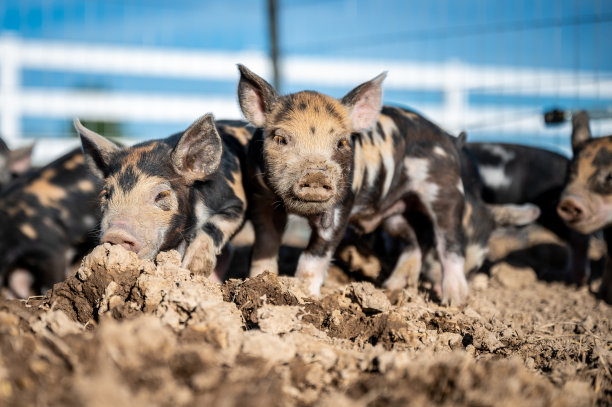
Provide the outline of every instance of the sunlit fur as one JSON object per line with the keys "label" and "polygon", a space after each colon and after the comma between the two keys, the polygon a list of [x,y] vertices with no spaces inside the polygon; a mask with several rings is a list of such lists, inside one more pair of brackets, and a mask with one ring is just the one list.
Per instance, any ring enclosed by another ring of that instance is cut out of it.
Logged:
{"label": "sunlit fur", "polygon": [[[210,114],[197,119],[187,130],[164,139],[148,141],[128,148],[120,148],[103,137],[83,128],[79,121],[75,124],[81,135],[84,150],[93,173],[103,178],[104,186],[100,199],[102,218],[100,229],[100,241],[119,244],[145,258],[154,258],[160,251],[176,249],[184,256],[183,266],[194,272],[208,274],[215,267],[217,255],[243,224],[246,210],[246,196],[242,182],[242,168],[250,133],[241,122],[215,122]],[[205,253],[200,249],[203,245],[208,248]]]}
{"label": "sunlit fur", "polygon": [[[166,179],[160,177],[138,174],[138,183],[132,188],[126,191],[122,188],[117,175],[110,176],[105,183],[105,192],[112,189],[114,193],[108,199],[102,198],[103,217],[101,223],[101,238],[116,230],[126,230],[141,243],[141,248],[137,253],[140,257],[151,259],[157,254],[164,243],[168,234],[168,229],[173,226],[173,218],[178,215],[179,207],[177,194],[170,185]],[[159,199],[158,195],[162,195],[168,190],[168,195]]]}
{"label": "sunlit fur", "polygon": [[571,163],[569,182],[563,194],[564,198],[573,197],[579,200],[584,211],[580,219],[569,223],[569,226],[583,234],[590,234],[612,223],[612,136],[595,139],[591,139],[576,151],[576,155]]}
{"label": "sunlit fur", "polygon": [[[304,91],[285,97],[268,116],[270,118],[265,125],[264,153],[269,181],[274,191],[281,199],[290,212],[305,215],[320,213],[334,206],[343,195],[350,181],[349,174],[345,169],[350,164],[351,154],[349,118],[345,107],[335,99],[318,93]],[[293,188],[309,169],[320,170],[330,178],[334,194],[331,199],[324,202],[310,202],[302,200],[293,192]]]}

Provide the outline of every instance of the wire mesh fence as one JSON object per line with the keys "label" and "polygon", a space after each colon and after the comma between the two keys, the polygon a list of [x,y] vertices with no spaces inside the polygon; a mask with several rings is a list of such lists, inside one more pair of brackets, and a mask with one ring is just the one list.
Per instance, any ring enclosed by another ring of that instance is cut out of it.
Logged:
{"label": "wire mesh fence", "polygon": [[[495,140],[535,145],[569,154],[568,123],[547,127],[542,114],[551,108],[604,110],[612,106],[612,58],[605,45],[612,34],[612,5],[604,1],[574,2],[535,1],[531,2],[446,1],[426,2],[339,0],[332,2],[276,0],[278,83],[283,92],[312,88],[339,97],[355,85],[385,70],[390,72],[385,84],[385,102],[413,107],[453,133],[466,130],[470,140]],[[58,1],[24,0],[3,2],[0,8],[0,131],[10,145],[21,145],[37,139],[36,159],[41,162],[77,144],[69,124],[75,115],[89,121],[112,124],[103,128],[126,140],[161,137],[185,127],[202,113],[213,112],[220,118],[240,118],[236,100],[237,63],[244,63],[273,82],[274,76],[269,54],[269,1],[206,2],[184,1],[175,4],[159,1]],[[612,133],[612,121],[604,118],[593,122],[594,134]]]}

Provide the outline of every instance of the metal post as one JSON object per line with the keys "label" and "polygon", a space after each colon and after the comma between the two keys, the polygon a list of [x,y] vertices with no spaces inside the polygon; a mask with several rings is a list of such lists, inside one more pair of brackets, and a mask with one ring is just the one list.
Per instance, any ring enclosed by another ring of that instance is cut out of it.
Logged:
{"label": "metal post", "polygon": [[276,90],[280,92],[280,85],[281,77],[280,79],[279,60],[278,33],[277,4],[277,0],[268,0],[269,35],[270,49],[270,55],[273,71],[273,84]]}

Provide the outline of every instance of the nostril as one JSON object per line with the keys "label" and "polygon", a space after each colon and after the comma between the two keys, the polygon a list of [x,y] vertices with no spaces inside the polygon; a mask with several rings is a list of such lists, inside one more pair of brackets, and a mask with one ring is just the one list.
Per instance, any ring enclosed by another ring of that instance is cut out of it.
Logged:
{"label": "nostril", "polygon": [[109,243],[115,245],[119,245],[125,248],[126,250],[136,252],[139,250],[139,245],[135,238],[125,233],[111,233],[103,236],[101,240],[102,243]]}
{"label": "nostril", "polygon": [[564,219],[570,221],[574,221],[578,220],[583,216],[584,212],[584,208],[578,203],[571,199],[568,199],[561,202],[558,207],[559,213]]}

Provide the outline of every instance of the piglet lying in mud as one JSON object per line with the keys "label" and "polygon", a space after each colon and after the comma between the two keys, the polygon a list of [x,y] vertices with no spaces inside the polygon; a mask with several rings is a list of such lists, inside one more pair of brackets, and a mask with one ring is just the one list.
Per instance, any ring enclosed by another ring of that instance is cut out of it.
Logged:
{"label": "piglet lying in mud", "polygon": [[602,281],[599,291],[600,296],[612,304],[612,263],[609,258],[612,251],[612,135],[599,138],[592,138],[589,126],[589,119],[586,112],[578,112],[573,118],[572,146],[574,154],[570,164],[568,180],[557,209],[559,214],[569,227],[583,234],[590,234],[603,229],[604,237],[607,247],[608,256]]}
{"label": "piglet lying in mud", "polygon": [[[256,232],[250,275],[256,275],[268,270],[276,273],[279,248],[288,212],[307,218],[312,230],[310,242],[298,261],[296,275],[307,282],[311,293],[318,295],[333,254],[349,223],[366,234],[385,222],[385,231],[408,242],[401,256],[403,266],[421,270],[421,257],[413,229],[406,219],[405,212],[417,210],[433,224],[436,251],[442,267],[442,301],[457,304],[464,302],[468,293],[464,271],[466,239],[462,223],[465,205],[459,153],[452,136],[418,114],[403,108],[382,106],[382,84],[385,74],[359,85],[340,100],[312,91],[304,91],[284,96],[279,95],[267,82],[240,64],[241,75],[238,91],[240,106],[246,118],[258,128],[250,145],[248,159],[250,216]],[[396,267],[390,279],[397,273],[406,273]]]}
{"label": "piglet lying in mud", "polygon": [[0,194],[0,277],[2,284],[8,287],[8,297],[26,298],[33,293],[38,294],[52,287],[53,284],[63,280],[70,271],[70,266],[96,245],[95,230],[98,224],[99,212],[96,202],[100,189],[99,181],[87,171],[83,156],[79,150],[73,150],[47,165],[11,181]]}
{"label": "piglet lying in mud", "polygon": [[[120,245],[144,258],[152,259],[161,251],[177,249],[183,257],[183,266],[195,273],[209,274],[215,270],[219,256],[229,240],[242,226],[247,205],[242,182],[241,164],[244,160],[250,132],[234,122],[215,122],[210,113],[194,122],[187,130],[164,139],[144,142],[128,148],[121,148],[105,138],[85,128],[75,119],[75,126],[81,137],[83,151],[92,172],[103,180],[104,184],[100,199],[102,215],[100,227],[100,241]],[[218,267],[211,279],[221,279],[222,267]],[[226,256],[221,256],[220,263],[228,263]]]}

